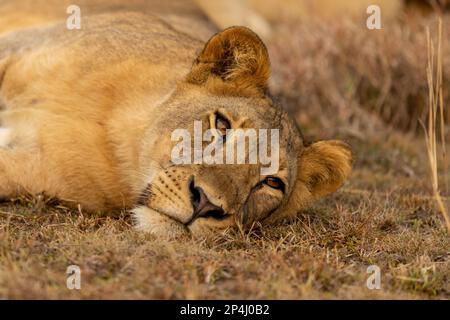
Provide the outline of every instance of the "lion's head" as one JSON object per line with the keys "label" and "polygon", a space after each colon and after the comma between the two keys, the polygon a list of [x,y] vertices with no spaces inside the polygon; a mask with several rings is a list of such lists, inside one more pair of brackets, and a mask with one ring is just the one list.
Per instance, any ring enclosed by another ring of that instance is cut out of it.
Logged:
{"label": "lion's head", "polygon": [[[194,62],[191,71],[163,103],[143,142],[140,160],[148,176],[143,187],[139,206],[134,211],[138,227],[149,232],[168,234],[181,230],[199,234],[214,230],[219,230],[238,224],[248,226],[255,222],[271,222],[281,217],[295,214],[316,199],[334,191],[340,187],[351,171],[352,152],[345,143],[338,141],[322,141],[306,145],[299,129],[283,110],[272,101],[268,94],[268,82],[270,71],[270,63],[266,47],[256,34],[244,27],[232,27],[217,34],[210,39]],[[252,134],[247,135],[247,144],[240,163],[236,160],[240,151],[236,146],[236,132],[230,134],[230,129],[256,133],[256,138],[265,129],[267,141],[258,140],[257,146],[249,147]],[[236,151],[234,161],[227,161],[226,154],[230,147]],[[265,147],[269,151],[265,157],[257,152]],[[198,130],[203,140],[194,142]],[[190,140],[182,139],[180,133],[188,134]],[[194,153],[200,146],[200,159]],[[183,155],[192,163],[180,161]],[[270,135],[278,129],[278,137]],[[256,154],[256,163],[249,160]]]}

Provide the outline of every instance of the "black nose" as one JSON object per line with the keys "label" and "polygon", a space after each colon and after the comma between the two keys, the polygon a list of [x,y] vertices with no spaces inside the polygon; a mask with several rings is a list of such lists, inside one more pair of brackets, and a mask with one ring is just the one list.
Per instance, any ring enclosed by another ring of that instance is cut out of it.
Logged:
{"label": "black nose", "polygon": [[200,217],[204,217],[206,218],[210,217],[218,220],[222,220],[227,216],[223,209],[211,203],[204,192],[200,187],[196,187],[192,179],[190,183],[189,187],[191,194],[191,200],[193,207],[194,212],[193,219]]}

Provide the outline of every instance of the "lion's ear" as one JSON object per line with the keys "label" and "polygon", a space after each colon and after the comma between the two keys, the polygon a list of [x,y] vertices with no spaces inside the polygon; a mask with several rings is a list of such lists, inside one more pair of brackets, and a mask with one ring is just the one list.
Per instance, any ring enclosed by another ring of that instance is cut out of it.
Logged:
{"label": "lion's ear", "polygon": [[187,78],[188,82],[196,84],[204,84],[210,81],[219,80],[236,88],[244,89],[256,89],[263,92],[267,89],[267,85],[270,74],[270,63],[267,50],[261,39],[252,31],[245,27],[230,27],[212,37],[206,44],[202,51],[194,62],[192,69]]}
{"label": "lion's ear", "polygon": [[342,185],[349,175],[351,171],[352,161],[352,154],[349,146],[341,141],[331,140],[329,141],[322,141],[314,143],[305,148],[300,157],[298,168],[298,175],[299,179],[307,188],[310,192],[313,198],[317,198],[333,192],[337,190]]}

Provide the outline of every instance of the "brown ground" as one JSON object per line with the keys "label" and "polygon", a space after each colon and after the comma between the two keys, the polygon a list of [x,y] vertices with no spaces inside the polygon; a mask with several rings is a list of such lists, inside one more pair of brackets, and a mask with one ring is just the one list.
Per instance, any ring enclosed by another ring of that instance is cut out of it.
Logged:
{"label": "brown ground", "polygon": [[[316,35],[304,41],[291,41],[304,35],[301,27],[289,32],[279,31],[280,37],[271,46],[276,80],[275,92],[297,116],[307,137],[314,139],[335,137],[344,139],[352,145],[356,156],[355,169],[350,181],[339,191],[298,216],[295,221],[268,228],[257,228],[246,235],[233,231],[207,241],[168,242],[135,232],[131,227],[131,220],[125,213],[119,218],[90,217],[86,213],[61,207],[55,202],[37,198],[24,198],[0,205],[0,298],[147,298],[232,299],[367,298],[450,299],[450,239],[441,216],[430,194],[430,177],[423,136],[398,131],[383,123],[373,112],[375,107],[392,109],[397,98],[401,108],[406,108],[409,100],[398,92],[403,88],[408,95],[414,88],[416,95],[426,94],[426,77],[407,69],[421,63],[423,52],[402,54],[400,39],[387,41],[386,35],[359,38],[350,32],[346,41],[336,42],[335,36],[326,30],[315,29]],[[365,38],[365,46],[384,44],[380,51],[393,50],[383,72],[371,62],[380,60],[374,50],[354,52],[354,59],[335,59],[351,48],[349,39],[354,39],[357,48]],[[81,290],[67,290],[66,285],[66,268],[74,263],[82,270]],[[374,264],[381,268],[381,290],[370,290],[366,287],[367,267]],[[412,125],[406,109],[400,109],[405,121],[386,116],[384,120],[407,130]],[[423,33],[414,40],[408,39],[406,46],[423,45]],[[373,93],[372,88],[384,83],[385,77],[391,78],[392,83]],[[337,70],[344,71],[348,86],[337,78]],[[380,72],[370,79],[364,65]],[[291,63],[293,68],[282,70],[281,65]],[[331,50],[321,58],[322,50]],[[387,32],[387,36],[395,36],[395,32]],[[289,49],[282,53],[283,45]]]}

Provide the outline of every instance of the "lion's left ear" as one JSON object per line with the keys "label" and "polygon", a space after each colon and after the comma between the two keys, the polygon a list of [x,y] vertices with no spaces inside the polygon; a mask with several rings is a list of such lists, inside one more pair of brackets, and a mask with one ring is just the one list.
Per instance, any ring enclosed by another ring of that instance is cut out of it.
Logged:
{"label": "lion's left ear", "polygon": [[194,62],[192,69],[187,78],[188,82],[196,84],[206,84],[210,81],[219,80],[228,85],[242,90],[249,89],[256,89],[261,92],[266,92],[268,81],[270,74],[270,63],[268,53],[266,47],[260,38],[252,31],[245,27],[230,27],[212,37],[206,44],[202,51]]}
{"label": "lion's left ear", "polygon": [[299,159],[298,170],[298,178],[307,188],[313,198],[322,197],[337,190],[344,182],[350,174],[352,165],[352,154],[349,146],[342,141],[332,140],[327,141],[320,141],[312,144],[305,148]]}

